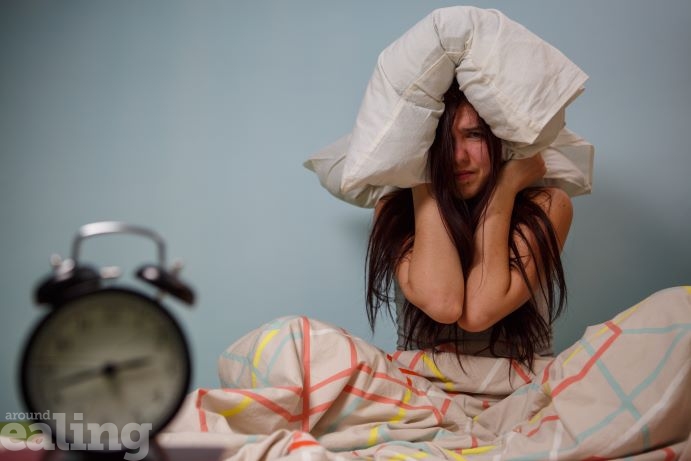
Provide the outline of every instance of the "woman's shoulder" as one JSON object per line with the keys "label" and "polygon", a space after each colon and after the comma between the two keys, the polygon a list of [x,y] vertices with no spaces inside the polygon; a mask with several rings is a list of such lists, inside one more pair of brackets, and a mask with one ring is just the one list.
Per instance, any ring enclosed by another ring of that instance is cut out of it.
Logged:
{"label": "woman's shoulder", "polygon": [[564,190],[554,187],[540,188],[531,196],[531,200],[543,209],[551,224],[561,245],[565,242],[570,229],[573,217],[573,208],[571,198]]}
{"label": "woman's shoulder", "polygon": [[572,214],[573,210],[571,198],[564,190],[556,187],[546,187],[537,189],[535,193],[530,196],[531,200],[542,208],[549,216],[553,213],[564,214]]}

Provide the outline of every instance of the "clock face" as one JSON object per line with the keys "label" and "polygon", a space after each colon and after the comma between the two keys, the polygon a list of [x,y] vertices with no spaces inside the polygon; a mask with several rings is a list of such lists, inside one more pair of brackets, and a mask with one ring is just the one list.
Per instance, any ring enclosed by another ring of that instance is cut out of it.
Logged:
{"label": "clock face", "polygon": [[70,424],[78,424],[82,431],[84,443],[89,443],[91,423],[101,431],[100,441],[120,439],[124,427],[135,428],[132,424],[150,424],[148,436],[162,429],[173,417],[187,393],[190,375],[190,359],[185,339],[178,325],[167,312],[151,299],[132,291],[114,288],[101,290],[75,299],[55,309],[37,326],[26,347],[22,364],[22,388],[25,400],[31,412],[43,414],[42,418],[54,431],[67,430],[67,440],[79,440],[79,436],[72,433]]}

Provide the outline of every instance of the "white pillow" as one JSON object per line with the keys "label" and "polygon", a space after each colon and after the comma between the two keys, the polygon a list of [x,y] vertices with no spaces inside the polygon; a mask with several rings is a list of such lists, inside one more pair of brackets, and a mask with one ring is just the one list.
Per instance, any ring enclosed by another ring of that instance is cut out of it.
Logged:
{"label": "white pillow", "polygon": [[[304,165],[317,173],[322,184],[334,195],[355,205],[372,207],[383,194],[398,187],[411,187],[426,181],[425,165],[427,152],[433,141],[439,118],[444,108],[443,95],[455,79],[468,99],[495,134],[503,140],[505,158],[524,158],[546,149],[548,153],[546,182],[560,186],[573,195],[590,192],[593,148],[585,141],[564,129],[564,108],[581,93],[587,76],[559,51],[498,11],[467,7],[453,7],[435,10],[382,52],[367,88],[352,132],[311,157]],[[552,144],[560,135],[559,145]]]}
{"label": "white pillow", "polygon": [[[561,188],[571,196],[587,194],[591,192],[594,150],[592,145],[565,127],[559,134],[554,142],[541,152],[545,161],[547,172],[541,184],[547,186]],[[398,188],[394,186],[383,186],[364,184],[346,191],[342,190],[341,185],[346,154],[351,135],[346,135],[312,156],[302,164],[307,168],[316,173],[322,186],[336,197],[351,204],[365,208],[372,208],[382,196]],[[505,144],[504,157],[509,158],[513,152]]]}

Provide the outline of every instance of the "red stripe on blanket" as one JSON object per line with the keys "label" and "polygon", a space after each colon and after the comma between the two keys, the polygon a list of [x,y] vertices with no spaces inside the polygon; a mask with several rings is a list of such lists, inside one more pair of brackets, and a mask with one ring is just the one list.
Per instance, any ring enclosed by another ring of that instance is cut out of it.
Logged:
{"label": "red stripe on blanket", "polygon": [[422,376],[418,373],[404,368],[398,368],[401,373],[416,376]]}
{"label": "red stripe on blanket", "polygon": [[373,373],[373,369],[367,364],[363,362],[357,365],[357,369],[366,373],[371,375]]}
{"label": "red stripe on blanket", "polygon": [[447,411],[450,406],[451,402],[451,399],[445,399],[440,410],[442,415],[445,416]]}
{"label": "red stripe on blanket", "polygon": [[297,449],[307,446],[319,446],[319,443],[313,440],[305,440],[301,441],[294,442],[288,446],[288,451],[290,453]]}
{"label": "red stripe on blanket", "polygon": [[335,374],[313,385],[310,390],[312,392],[317,390],[335,381],[345,378],[350,377],[353,373],[353,369],[349,368]]}
{"label": "red stripe on blanket", "polygon": [[313,415],[319,413],[324,412],[330,409],[333,405],[336,400],[335,399],[321,404],[309,409],[309,415]]}
{"label": "red stripe on blanket", "polygon": [[288,454],[300,448],[307,446],[319,446],[319,443],[315,440],[310,435],[303,432],[294,432],[291,438],[293,440],[288,447]]}
{"label": "red stripe on blanket", "polygon": [[555,421],[559,419],[558,415],[551,415],[545,417],[541,419],[538,426],[527,434],[527,437],[531,437],[540,430],[544,423],[550,421]]}
{"label": "red stripe on blanket", "polygon": [[666,454],[665,461],[673,461],[677,459],[675,452],[670,448],[668,447],[663,448],[663,450]]}
{"label": "red stripe on blanket", "polygon": [[302,388],[298,386],[275,386],[276,390],[277,389],[287,390],[297,395],[300,395],[302,391]]}
{"label": "red stripe on blanket", "polygon": [[246,389],[228,389],[227,392],[232,393],[236,393],[251,398],[256,402],[264,406],[278,415],[290,422],[294,422],[303,419],[303,414],[295,415],[291,413],[271,400],[263,396]]}
{"label": "red stripe on blanket", "polygon": [[310,370],[310,363],[311,359],[310,354],[310,327],[308,317],[302,317],[303,349],[303,372],[304,380],[302,400],[302,431],[309,432],[310,388],[311,384],[310,379],[311,375]]}
{"label": "red stripe on blanket", "polygon": [[410,410],[426,410],[432,412],[437,420],[438,425],[442,422],[442,416],[436,407],[429,405],[415,406],[401,402],[400,400],[384,396],[378,394],[368,393],[351,385],[346,385],[343,390],[343,391],[360,397],[366,400],[372,401],[380,403],[393,405],[399,408]]}
{"label": "red stripe on blanket", "polygon": [[527,374],[524,371],[521,367],[515,360],[511,360],[511,365],[517,373],[524,381],[527,384],[531,382],[532,378]]}
{"label": "red stripe on blanket", "polygon": [[209,392],[205,389],[199,389],[196,402],[196,408],[198,409],[200,430],[202,432],[208,432],[208,426],[207,424],[205,410],[202,409],[202,400],[204,396]]}
{"label": "red stripe on blanket", "polygon": [[394,383],[398,384],[409,389],[410,391],[419,396],[426,396],[428,391],[418,389],[413,386],[411,381],[406,377],[406,382],[396,379],[385,373],[377,372],[373,376],[380,379]]}
{"label": "red stripe on blanket", "polygon": [[554,362],[554,360],[551,360],[545,367],[543,371],[543,375],[542,379],[541,384],[545,384],[548,380],[549,376],[549,370],[552,365]]}
{"label": "red stripe on blanket", "polygon": [[409,369],[414,369],[417,364],[418,361],[423,357],[424,353],[424,351],[419,351],[418,353],[414,355],[413,359],[411,361],[408,366]]}
{"label": "red stripe on blanket", "polygon": [[[386,373],[380,372],[376,372],[368,365],[364,363],[360,363],[353,369],[351,368],[343,370],[315,384],[311,387],[310,392],[313,392],[323,387],[336,381],[351,377],[354,371],[358,371],[372,376],[377,379],[381,379],[393,383],[398,384],[408,389],[416,395],[421,396],[427,395],[427,391],[419,389],[414,387],[412,382],[407,376],[405,382],[395,378]],[[417,373],[407,370],[398,368],[403,373],[419,376]],[[314,409],[310,409],[310,414],[314,414]]]}
{"label": "red stripe on blanket", "polygon": [[614,334],[604,342],[592,357],[591,357],[578,374],[568,377],[558,384],[552,391],[552,398],[554,398],[565,389],[572,384],[581,380],[604,353],[615,341],[621,334],[621,329],[610,321],[604,323]]}

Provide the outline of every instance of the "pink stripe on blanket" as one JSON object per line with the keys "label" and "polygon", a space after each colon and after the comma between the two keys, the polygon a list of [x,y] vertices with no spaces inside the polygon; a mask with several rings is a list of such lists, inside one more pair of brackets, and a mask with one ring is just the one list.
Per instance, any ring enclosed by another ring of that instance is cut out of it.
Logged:
{"label": "pink stripe on blanket", "polygon": [[196,406],[198,410],[199,420],[199,424],[201,432],[208,432],[208,427],[206,419],[206,415],[205,410],[202,409],[202,400],[204,396],[208,393],[208,389],[199,389],[196,402]]}
{"label": "pink stripe on blanket", "polygon": [[226,392],[239,394],[250,398],[290,422],[294,422],[303,418],[304,420],[305,414],[294,415],[268,398],[246,389],[226,389]]}
{"label": "pink stripe on blanket", "polygon": [[559,419],[558,415],[550,415],[541,419],[537,427],[531,431],[527,434],[527,437],[531,437],[538,432],[542,428],[543,424],[550,421],[554,421],[559,420]]}
{"label": "pink stripe on blanket", "polygon": [[413,358],[409,364],[408,367],[410,369],[414,369],[418,362],[423,356],[424,355],[424,351],[419,351]]}
{"label": "pink stripe on blanket", "polygon": [[[351,384],[344,387],[343,391],[357,396],[369,401],[393,405],[393,406],[407,410],[426,410],[432,412],[437,420],[437,424],[442,424],[442,414],[439,409],[431,405],[424,405],[416,406],[404,403],[397,399],[377,394],[364,392],[363,390],[355,388]],[[448,408],[447,401],[449,400],[445,400],[444,405]]]}
{"label": "pink stripe on blanket", "polygon": [[615,341],[621,334],[622,330],[617,325],[610,321],[604,323],[614,334],[603,343],[603,344],[587,362],[578,374],[569,377],[565,379],[554,388],[552,392],[552,397],[555,398],[560,393],[572,384],[581,380],[584,378],[592,367],[604,353]]}
{"label": "pink stripe on blanket", "polygon": [[517,373],[523,380],[526,384],[532,382],[532,378],[527,374],[515,360],[511,360],[511,365]]}

